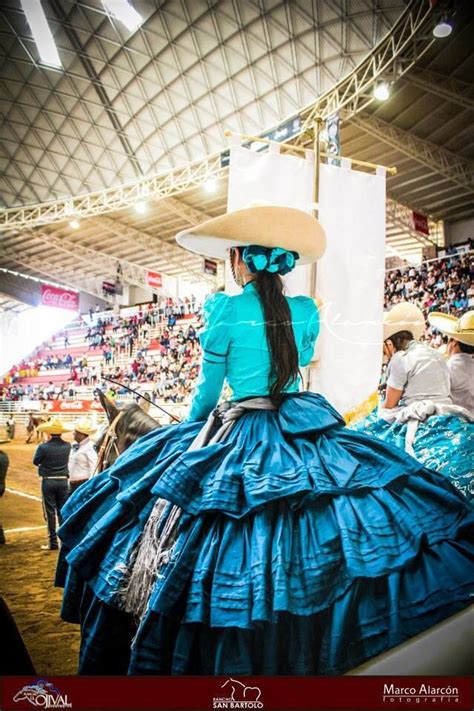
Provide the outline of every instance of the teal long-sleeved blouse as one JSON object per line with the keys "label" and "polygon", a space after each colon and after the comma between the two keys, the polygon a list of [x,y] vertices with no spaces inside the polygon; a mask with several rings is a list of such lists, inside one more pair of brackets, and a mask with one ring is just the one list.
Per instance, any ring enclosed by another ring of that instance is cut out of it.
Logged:
{"label": "teal long-sleeved blouse", "polygon": [[[236,296],[230,296],[223,293],[216,293],[207,298],[203,306],[204,328],[198,336],[203,350],[201,369],[187,421],[204,420],[217,405],[225,379],[231,389],[233,401],[253,396],[264,396],[270,393],[269,383],[271,367],[269,350],[266,338],[264,312],[253,282],[249,282],[244,288],[242,293]],[[315,342],[319,332],[319,311],[313,299],[304,296],[286,297],[290,308],[293,329],[299,356],[299,366],[307,366],[313,355]],[[299,392],[301,383],[299,379],[287,387],[284,392]]]}

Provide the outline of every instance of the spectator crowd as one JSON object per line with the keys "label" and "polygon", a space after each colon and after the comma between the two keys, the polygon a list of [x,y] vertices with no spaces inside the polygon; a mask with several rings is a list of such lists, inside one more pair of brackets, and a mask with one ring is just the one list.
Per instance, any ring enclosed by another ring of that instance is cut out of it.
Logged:
{"label": "spectator crowd", "polygon": [[[72,356],[70,352],[63,355],[48,355],[43,359],[36,356],[59,340],[64,339],[64,350],[71,346],[66,332],[44,345],[29,359],[12,368],[8,374],[9,384],[0,387],[0,400],[34,400],[73,399],[77,397],[77,387],[82,386],[100,387],[111,397],[126,394],[126,388],[109,384],[108,377],[140,392],[141,384],[148,383],[147,392],[155,400],[160,399],[166,402],[181,403],[189,396],[199,371],[200,349],[195,327],[178,320],[189,316],[199,317],[200,306],[192,295],[190,298],[174,300],[169,298],[140,307],[134,315],[124,316],[119,313],[103,314],[91,310],[82,323],[89,349],[101,356],[88,360],[86,355]],[[52,372],[56,370],[69,370],[68,380],[60,384],[51,380],[45,385],[22,383],[22,378],[34,377],[45,371]],[[152,353],[147,353],[150,349],[152,330],[155,341]]]}
{"label": "spectator crowd", "polygon": [[[454,316],[459,317],[466,311],[474,308],[474,289],[473,285],[474,269],[474,255],[472,251],[465,253],[458,253],[454,250],[448,250],[446,257],[423,263],[418,266],[408,266],[401,269],[394,269],[387,272],[385,280],[385,290],[384,311],[401,301],[408,301],[414,303],[423,311],[425,318],[431,311],[439,311]],[[425,340],[431,347],[438,348],[443,347],[448,338],[436,332],[427,324],[425,335]]]}

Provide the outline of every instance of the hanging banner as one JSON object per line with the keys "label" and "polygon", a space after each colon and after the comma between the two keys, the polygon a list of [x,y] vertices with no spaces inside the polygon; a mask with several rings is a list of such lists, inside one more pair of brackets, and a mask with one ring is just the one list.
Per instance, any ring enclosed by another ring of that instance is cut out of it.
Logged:
{"label": "hanging banner", "polygon": [[414,229],[419,232],[426,235],[430,234],[428,218],[420,213],[413,211],[412,214],[412,224]]}
{"label": "hanging banner", "polygon": [[116,294],[116,287],[115,282],[109,281],[103,281],[102,284],[102,292],[106,295],[112,296]]}
{"label": "hanging banner", "polygon": [[[340,123],[339,114],[334,114],[326,119],[326,136],[327,146],[326,151],[329,156],[340,156]],[[328,157],[328,164],[339,165],[339,161],[331,157]]]}
{"label": "hanging banner", "polygon": [[209,259],[204,259],[203,262],[203,270],[204,274],[207,274],[213,276],[217,276],[217,262]]}
{"label": "hanging banner", "polygon": [[[271,141],[280,142],[286,142],[296,135],[301,132],[302,122],[300,116],[296,116],[278,127],[259,135],[262,137],[267,138]],[[267,151],[270,144],[254,141],[252,142],[245,142],[242,146],[242,148],[251,148],[257,152]],[[221,153],[221,167],[229,166],[231,153],[229,149]]]}
{"label": "hanging banner", "polygon": [[79,310],[79,294],[80,293],[44,284],[41,287],[41,297],[42,305],[66,310],[77,311]]}
{"label": "hanging banner", "polygon": [[145,281],[148,286],[154,289],[162,288],[162,274],[151,271],[147,271],[145,275]]}
{"label": "hanging banner", "polygon": [[[349,421],[376,404],[382,361],[383,288],[385,263],[385,176],[371,175],[344,167],[321,165],[319,205],[321,222],[327,232],[327,251],[316,266],[316,288],[313,279],[313,266],[299,266],[284,278],[286,293],[291,296],[301,294],[321,299],[321,330],[316,346],[316,355],[310,370],[309,386],[312,391],[322,393]],[[308,151],[304,157],[280,155],[273,146],[266,153],[256,153],[240,146],[232,146],[229,176],[228,211],[238,210],[258,201],[310,211],[313,200],[314,154]],[[233,282],[230,269],[226,268],[226,293],[237,293],[241,290]]]}
{"label": "hanging banner", "polygon": [[322,302],[321,330],[317,345],[318,365],[311,373],[311,389],[324,395],[349,422],[368,414],[377,405],[377,393],[382,364],[382,331],[385,264],[385,177],[329,165],[321,165],[319,202],[320,206],[320,220],[326,231],[327,241],[326,252],[317,264],[316,293]]}

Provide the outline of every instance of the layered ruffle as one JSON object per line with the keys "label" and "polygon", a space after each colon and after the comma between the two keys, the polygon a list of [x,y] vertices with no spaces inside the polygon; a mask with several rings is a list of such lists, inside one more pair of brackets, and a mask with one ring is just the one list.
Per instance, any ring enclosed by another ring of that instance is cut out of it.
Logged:
{"label": "layered ruffle", "polygon": [[[463,497],[442,475],[430,470],[394,446],[345,428],[341,416],[318,394],[288,395],[278,411],[251,411],[242,416],[224,442],[188,451],[202,423],[185,423],[148,433],[121,456],[110,470],[79,488],[67,503],[60,532],[71,571],[65,589],[65,616],[71,620],[85,582],[102,605],[120,608],[120,591],[128,563],[156,500],[161,497],[183,509],[172,557],[155,583],[146,614],[138,630],[129,671],[135,673],[339,673],[467,606],[473,587],[473,547],[474,513]],[[286,652],[278,652],[286,635],[301,650],[285,668]],[[196,649],[207,650],[200,672],[192,665]],[[310,654],[307,632],[311,628],[316,637]],[[87,638],[96,655],[95,636]]]}

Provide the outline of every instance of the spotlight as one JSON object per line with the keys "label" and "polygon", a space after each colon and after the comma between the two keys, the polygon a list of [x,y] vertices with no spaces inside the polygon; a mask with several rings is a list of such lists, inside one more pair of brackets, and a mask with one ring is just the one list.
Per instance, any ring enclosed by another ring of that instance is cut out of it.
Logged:
{"label": "spotlight", "polygon": [[147,209],[147,204],[144,202],[142,201],[135,204],[135,211],[140,214],[144,214],[145,213]]}
{"label": "spotlight", "polygon": [[215,179],[208,179],[204,184],[204,188],[208,193],[212,193],[216,191],[217,187],[217,183]]}
{"label": "spotlight", "polygon": [[69,226],[74,229],[78,229],[80,227],[80,223],[78,219],[73,219],[69,222]]}
{"label": "spotlight", "polygon": [[433,33],[434,37],[439,38],[446,38],[451,34],[453,29],[452,24],[448,21],[444,20],[437,23],[433,29]]}
{"label": "spotlight", "polygon": [[382,81],[377,83],[374,88],[373,94],[376,99],[380,101],[386,101],[390,96],[390,88],[387,83]]}

